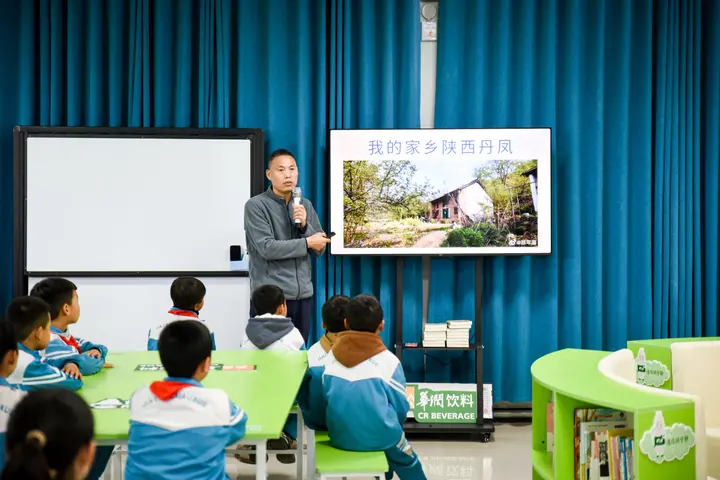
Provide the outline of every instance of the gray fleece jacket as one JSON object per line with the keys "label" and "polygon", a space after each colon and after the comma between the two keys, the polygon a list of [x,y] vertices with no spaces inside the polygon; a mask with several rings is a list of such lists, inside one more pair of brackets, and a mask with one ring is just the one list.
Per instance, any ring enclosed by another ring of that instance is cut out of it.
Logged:
{"label": "gray fleece jacket", "polygon": [[241,349],[258,350],[285,350],[296,351],[305,349],[305,343],[303,338],[298,329],[295,328],[290,318],[270,314],[266,314],[250,318],[246,329],[246,338],[242,345]]}
{"label": "gray fleece jacket", "polygon": [[323,230],[312,204],[309,200],[302,198],[301,204],[305,207],[307,215],[305,229],[301,231],[292,219],[293,201],[286,204],[284,199],[276,195],[270,186],[267,191],[250,199],[245,205],[244,226],[249,257],[249,272],[251,291],[262,285],[270,284],[280,287],[288,300],[306,299],[312,296],[314,292],[311,275],[310,255],[319,256],[323,254],[325,249],[319,252],[308,248],[305,238]]}

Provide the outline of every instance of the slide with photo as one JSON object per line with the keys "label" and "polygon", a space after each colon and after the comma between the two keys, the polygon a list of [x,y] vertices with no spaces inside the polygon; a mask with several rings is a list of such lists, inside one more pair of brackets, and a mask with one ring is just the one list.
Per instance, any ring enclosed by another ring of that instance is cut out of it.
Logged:
{"label": "slide with photo", "polygon": [[341,234],[341,240],[332,244],[332,254],[458,255],[549,254],[551,249],[551,130],[538,129],[400,130],[335,130],[331,132],[331,218],[333,230]]}

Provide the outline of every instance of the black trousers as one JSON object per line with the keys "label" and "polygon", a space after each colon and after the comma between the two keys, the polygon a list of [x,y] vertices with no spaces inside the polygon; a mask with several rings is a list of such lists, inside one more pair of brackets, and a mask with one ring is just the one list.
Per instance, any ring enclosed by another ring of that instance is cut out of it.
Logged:
{"label": "black trousers", "polygon": [[[292,321],[294,325],[300,332],[306,344],[308,343],[309,335],[312,322],[312,312],[313,300],[311,296],[310,298],[297,300],[287,300],[287,315]],[[250,306],[250,316],[253,317],[257,315],[251,299]]]}

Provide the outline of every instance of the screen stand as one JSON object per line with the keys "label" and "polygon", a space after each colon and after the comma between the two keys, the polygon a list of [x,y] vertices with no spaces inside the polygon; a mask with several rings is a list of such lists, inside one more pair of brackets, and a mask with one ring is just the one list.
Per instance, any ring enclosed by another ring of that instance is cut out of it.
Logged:
{"label": "screen stand", "polygon": [[[404,426],[405,431],[409,433],[466,434],[471,434],[484,442],[489,442],[495,429],[493,419],[483,419],[484,404],[483,400],[483,357],[482,334],[482,294],[483,290],[482,257],[475,257],[475,320],[475,344],[467,348],[426,348],[421,345],[413,346],[405,346],[403,339],[403,306],[404,258],[399,255],[396,259],[396,287],[395,354],[402,363],[403,350],[418,350],[423,352],[423,366],[426,367],[426,350],[463,351],[475,351],[476,413],[476,422],[452,424],[444,423],[420,423],[412,419],[408,419]],[[425,325],[429,320],[430,287],[431,275],[431,256],[422,256],[422,313],[421,324]],[[465,356],[458,356],[458,360]]]}

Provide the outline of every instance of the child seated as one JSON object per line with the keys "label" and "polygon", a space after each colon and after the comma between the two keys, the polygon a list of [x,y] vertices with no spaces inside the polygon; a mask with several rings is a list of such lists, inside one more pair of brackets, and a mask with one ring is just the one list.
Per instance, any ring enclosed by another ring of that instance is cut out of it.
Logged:
{"label": "child seated", "polygon": [[322,326],[326,332],[320,340],[308,349],[308,369],[298,397],[298,404],[302,411],[305,424],[313,430],[327,430],[322,387],[322,376],[333,345],[337,338],[338,333],[345,331],[346,310],[351,299],[343,295],[334,295],[322,306]]}
{"label": "child seated", "polygon": [[85,401],[73,392],[63,389],[48,389],[28,393],[17,405],[10,415],[5,442],[8,458],[2,473],[2,480],[24,480],[47,479],[78,480],[86,478],[95,454],[95,445],[93,441],[94,427],[93,415]]}
{"label": "child seated", "polygon": [[[43,299],[33,296],[15,298],[10,304],[7,311],[7,319],[14,327],[19,350],[17,366],[12,374],[8,378],[8,382],[24,390],[33,390],[51,387],[60,387],[72,390],[77,390],[82,387],[81,373],[77,363],[73,362],[65,363],[62,371],[48,363],[46,359],[40,356],[39,351],[45,350],[48,346],[51,338],[50,328],[50,307]],[[87,479],[96,480],[102,475],[112,454],[113,446],[97,447],[97,452],[93,448],[94,462]]]}
{"label": "child seated", "polygon": [[30,296],[26,296],[13,299],[7,309],[6,320],[13,325],[18,343],[18,359],[16,368],[7,379],[8,383],[24,390],[32,390],[51,387],[60,387],[72,390],[78,390],[82,385],[81,374],[76,364],[70,363],[61,371],[57,368],[50,365],[42,358],[39,352],[45,349],[50,341],[50,312],[48,304],[39,298]]}
{"label": "child seated", "polygon": [[[202,282],[197,278],[184,276],[177,278],[172,282],[170,293],[173,305],[169,312],[169,316],[166,322],[149,331],[147,345],[147,351],[157,351],[159,336],[165,326],[172,322],[180,320],[194,320],[206,324],[205,320],[199,319],[199,312],[204,306],[204,298],[206,294],[206,288]],[[211,331],[212,350],[216,350],[214,333]]]}
{"label": "child seated", "polygon": [[105,346],[75,337],[70,333],[68,327],[78,322],[80,314],[80,308],[76,285],[70,281],[63,278],[48,278],[39,282],[32,288],[30,295],[42,299],[50,306],[51,322],[51,337],[49,345],[45,350],[45,359],[51,365],[61,369],[65,368],[69,364],[74,364],[82,375],[92,375],[102,370],[108,350]]}
{"label": "child seated", "polygon": [[223,390],[204,388],[200,382],[207,376],[211,363],[212,342],[210,332],[204,324],[194,321],[177,321],[169,324],[160,333],[158,344],[160,360],[168,375],[163,381],[157,381],[136,391],[130,399],[130,423],[127,464],[125,474],[126,480],[141,479],[184,479],[193,478],[215,480],[228,478],[225,473],[225,448],[239,441],[244,435],[247,418],[243,411],[232,402]]}
{"label": "child seated", "polygon": [[[288,350],[292,351],[305,350],[305,344],[301,333],[293,324],[291,319],[286,317],[287,311],[286,299],[281,288],[273,285],[264,285],[255,289],[252,294],[252,300],[257,316],[250,319],[246,328],[246,339],[240,348],[247,350]],[[290,415],[284,427],[284,433],[280,439],[268,441],[267,446],[269,450],[283,450],[296,448],[297,428],[297,415]],[[295,456],[291,454],[278,454],[277,458],[279,462],[287,464],[295,462]],[[255,455],[238,455],[237,457],[242,463],[255,464]]]}
{"label": "child seated", "polygon": [[426,479],[419,460],[404,435],[403,426],[410,408],[406,396],[406,383],[402,366],[397,358],[387,350],[377,334],[384,328],[383,311],[378,301],[371,295],[357,295],[348,305],[345,327],[350,331],[340,333],[329,355],[330,359],[323,375],[323,391],[327,407],[326,412],[328,431],[332,444],[337,448],[354,451],[384,451],[390,468],[385,478],[391,479],[395,471],[400,479]]}
{"label": "child seated", "polygon": [[0,470],[5,463],[5,447],[4,442],[9,415],[19,401],[26,393],[13,387],[8,383],[7,379],[16,368],[18,357],[18,349],[13,326],[8,322],[4,321],[0,321],[0,437],[2,441],[0,445]]}
{"label": "child seated", "polygon": [[272,285],[264,285],[255,289],[252,295],[252,300],[257,316],[250,318],[245,331],[247,337],[240,348],[248,350],[305,350],[305,343],[303,337],[290,318],[286,318],[287,308],[284,292],[279,287]]}

